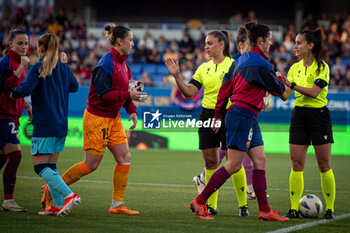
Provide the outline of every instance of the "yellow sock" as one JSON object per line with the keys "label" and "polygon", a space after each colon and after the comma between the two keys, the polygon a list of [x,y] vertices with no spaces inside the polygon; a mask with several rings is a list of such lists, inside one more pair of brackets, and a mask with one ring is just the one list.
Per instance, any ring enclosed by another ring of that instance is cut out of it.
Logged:
{"label": "yellow sock", "polygon": [[62,178],[67,185],[70,185],[75,182],[81,179],[81,177],[82,177],[92,172],[84,161],[74,165],[65,172],[62,176]]}
{"label": "yellow sock", "polygon": [[[216,191],[209,197],[207,203],[208,201],[208,206],[216,210],[217,208],[218,194],[218,190]],[[217,169],[209,169],[211,170],[206,169],[205,171],[205,175],[206,183],[207,185],[210,179],[213,174]]]}
{"label": "yellow sock", "polygon": [[334,175],[332,169],[331,169],[326,172],[320,173],[321,177],[321,184],[322,190],[326,203],[326,210],[331,209],[334,213],[334,206],[335,198],[336,194],[335,181]]}
{"label": "yellow sock", "polygon": [[297,210],[298,212],[299,208],[299,202],[303,192],[304,186],[303,171],[294,171],[292,168],[290,175],[290,179],[289,181],[290,191],[291,209]]}
{"label": "yellow sock", "polygon": [[246,193],[247,189],[246,180],[246,176],[245,171],[243,165],[242,168],[238,171],[232,175],[232,179],[235,190],[237,196],[239,207],[246,206],[247,204],[247,195]]}
{"label": "yellow sock", "polygon": [[130,164],[126,164],[116,163],[113,174],[113,200],[122,202],[124,197],[128,181],[128,176],[129,172]]}

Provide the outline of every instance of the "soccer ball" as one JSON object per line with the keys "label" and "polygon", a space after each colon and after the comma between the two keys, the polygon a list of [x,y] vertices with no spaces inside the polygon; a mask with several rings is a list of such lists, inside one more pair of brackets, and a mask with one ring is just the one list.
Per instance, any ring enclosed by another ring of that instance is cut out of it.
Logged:
{"label": "soccer ball", "polygon": [[307,194],[300,199],[299,204],[299,208],[301,215],[305,218],[316,218],[322,213],[323,209],[323,205],[321,200],[315,195],[311,194]]}

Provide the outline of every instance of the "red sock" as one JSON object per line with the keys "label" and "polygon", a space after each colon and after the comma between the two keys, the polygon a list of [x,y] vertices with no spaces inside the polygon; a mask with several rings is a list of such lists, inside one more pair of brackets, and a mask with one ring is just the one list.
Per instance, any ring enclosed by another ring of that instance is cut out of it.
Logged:
{"label": "red sock", "polygon": [[265,170],[255,170],[254,168],[253,173],[252,180],[253,186],[257,199],[259,207],[259,211],[267,212],[271,210],[270,209],[267,199],[267,190],[266,181]]}
{"label": "red sock", "polygon": [[16,151],[10,153],[6,155],[8,161],[4,169],[3,175],[4,195],[4,200],[7,200],[14,199],[14,194],[13,196],[16,180],[16,172],[21,160],[21,151]]}
{"label": "red sock", "polygon": [[222,167],[216,171],[211,177],[208,183],[203,191],[196,199],[197,203],[204,205],[207,201],[207,200],[211,195],[213,193],[221,187],[231,175],[229,174],[225,168],[226,167]]}
{"label": "red sock", "polygon": [[0,171],[6,163],[7,161],[7,156],[4,154],[0,154]]}

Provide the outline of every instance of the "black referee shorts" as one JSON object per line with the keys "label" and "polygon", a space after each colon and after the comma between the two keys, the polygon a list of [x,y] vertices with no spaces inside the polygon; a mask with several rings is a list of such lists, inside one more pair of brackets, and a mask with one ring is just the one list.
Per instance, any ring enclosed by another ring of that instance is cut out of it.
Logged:
{"label": "black referee shorts", "polygon": [[[222,149],[225,150],[227,149],[226,144],[226,140],[225,123],[224,125],[226,113],[223,117],[222,122],[221,128],[217,134],[210,128],[199,128],[198,132],[199,136],[199,149],[201,150],[205,149],[212,148],[220,147],[220,143],[221,143]],[[203,121],[214,118],[215,110],[211,109],[202,108],[200,115],[200,120]]]}
{"label": "black referee shorts", "polygon": [[322,108],[313,108],[299,107],[295,107],[292,113],[290,128],[289,133],[289,144],[306,145],[320,145],[334,142],[333,137],[331,117],[329,109],[326,106]]}

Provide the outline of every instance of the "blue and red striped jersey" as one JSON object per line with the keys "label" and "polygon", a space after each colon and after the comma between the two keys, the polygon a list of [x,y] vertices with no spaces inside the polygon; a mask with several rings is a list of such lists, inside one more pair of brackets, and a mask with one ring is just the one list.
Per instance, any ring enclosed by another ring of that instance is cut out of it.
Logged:
{"label": "blue and red striped jersey", "polygon": [[118,116],[118,113],[122,106],[129,114],[136,113],[136,107],[130,97],[130,92],[128,91],[131,72],[129,67],[126,62],[127,55],[122,56],[117,50],[113,48],[101,58],[93,72],[92,80],[88,97],[88,102],[87,111],[98,116],[110,118],[114,118]]}
{"label": "blue and red striped jersey", "polygon": [[254,46],[249,52],[246,52],[237,59],[231,66],[228,72],[224,77],[218,96],[215,112],[215,119],[222,119],[228,99],[233,103],[228,110],[229,112],[234,105],[246,108],[254,112],[257,118],[258,113],[264,106],[263,99],[266,91],[270,92],[272,95],[279,96],[283,94],[285,90],[284,82],[280,81],[284,77],[279,77],[277,78],[272,66],[268,61],[268,59],[259,48]]}
{"label": "blue and red striped jersey", "polygon": [[13,88],[18,87],[20,83],[24,80],[26,73],[26,69],[24,69],[22,73],[20,78],[18,78],[13,74],[18,68],[20,64],[21,60],[21,56],[11,50],[9,50],[8,54],[4,56],[0,59],[0,104],[0,119],[12,119],[19,126],[19,118],[22,114],[24,109],[24,98],[13,99],[9,96]]}

